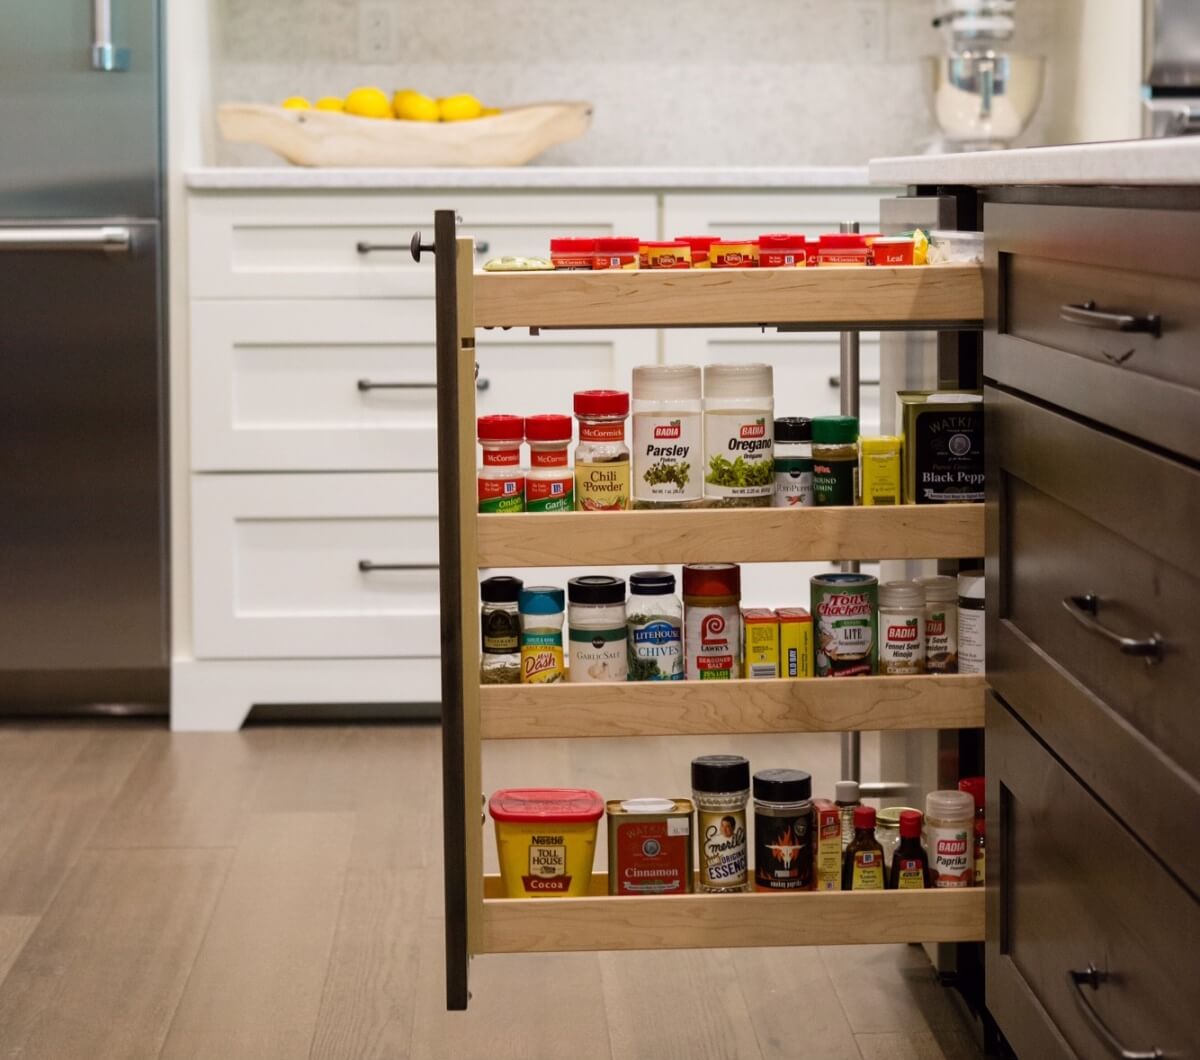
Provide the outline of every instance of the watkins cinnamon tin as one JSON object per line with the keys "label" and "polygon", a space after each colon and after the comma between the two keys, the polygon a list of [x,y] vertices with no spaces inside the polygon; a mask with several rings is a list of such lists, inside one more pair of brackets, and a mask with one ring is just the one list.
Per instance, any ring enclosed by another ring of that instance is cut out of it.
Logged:
{"label": "watkins cinnamon tin", "polygon": [[669,895],[691,893],[693,889],[693,803],[688,799],[638,798],[627,800],[613,800],[606,803],[608,826],[609,895]]}
{"label": "watkins cinnamon tin", "polygon": [[831,573],[811,578],[812,615],[815,626],[815,672],[817,677],[839,677],[874,674],[878,672],[878,581],[874,576],[852,573]]}

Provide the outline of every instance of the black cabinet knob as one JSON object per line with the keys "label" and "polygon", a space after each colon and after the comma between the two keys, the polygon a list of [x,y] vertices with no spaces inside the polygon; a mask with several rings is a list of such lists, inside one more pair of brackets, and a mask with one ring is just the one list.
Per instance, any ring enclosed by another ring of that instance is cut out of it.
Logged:
{"label": "black cabinet knob", "polygon": [[410,252],[412,257],[415,262],[419,263],[421,259],[421,253],[427,251],[432,254],[436,254],[436,247],[434,243],[422,243],[422,234],[419,230],[413,233],[410,243]]}

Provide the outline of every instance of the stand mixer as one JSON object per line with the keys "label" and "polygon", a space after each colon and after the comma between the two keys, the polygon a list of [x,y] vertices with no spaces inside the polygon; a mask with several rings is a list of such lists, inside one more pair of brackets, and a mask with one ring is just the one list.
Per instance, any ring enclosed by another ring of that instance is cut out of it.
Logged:
{"label": "stand mixer", "polygon": [[1041,97],[1045,58],[1020,55],[1003,50],[1013,35],[1015,0],[947,0],[952,5],[935,17],[933,24],[945,33],[949,54],[930,58],[932,108],[949,150],[966,151],[1006,148],[1027,126]]}

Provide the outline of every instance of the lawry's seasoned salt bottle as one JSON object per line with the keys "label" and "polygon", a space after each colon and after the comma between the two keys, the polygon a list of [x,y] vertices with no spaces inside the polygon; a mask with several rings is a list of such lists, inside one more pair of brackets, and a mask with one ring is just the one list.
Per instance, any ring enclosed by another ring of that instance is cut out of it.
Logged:
{"label": "lawry's seasoned salt bottle", "polygon": [[703,449],[701,431],[701,368],[690,365],[652,365],[634,367],[632,375],[632,507],[636,509],[656,509],[694,507],[702,503],[703,483]]}
{"label": "lawry's seasoned salt bottle", "polygon": [[773,459],[774,404],[773,397],[773,369],[767,364],[707,365],[704,370],[704,495],[707,502],[721,507],[771,507],[775,490]]}

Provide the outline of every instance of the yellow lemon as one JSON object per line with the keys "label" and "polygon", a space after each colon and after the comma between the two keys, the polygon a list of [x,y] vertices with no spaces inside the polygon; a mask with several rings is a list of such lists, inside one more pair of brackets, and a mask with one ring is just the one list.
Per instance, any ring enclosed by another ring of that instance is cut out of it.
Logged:
{"label": "yellow lemon", "polygon": [[391,106],[387,96],[382,90],[374,87],[358,87],[349,93],[345,100],[344,109],[346,113],[368,118],[381,119],[391,119],[393,115]]}
{"label": "yellow lemon", "polygon": [[482,105],[477,98],[469,94],[458,94],[438,100],[438,104],[441,120],[448,122],[452,121],[473,120],[481,116],[483,109]]}
{"label": "yellow lemon", "polygon": [[317,100],[315,104],[315,109],[319,110],[335,112],[342,112],[345,108],[345,102],[339,97],[326,96]]}
{"label": "yellow lemon", "polygon": [[297,110],[304,110],[311,109],[311,104],[306,98],[298,96],[294,96],[286,99],[282,102],[281,106],[286,109]]}
{"label": "yellow lemon", "polygon": [[481,111],[480,117],[487,117],[500,115],[503,112],[501,108],[484,106]]}
{"label": "yellow lemon", "polygon": [[437,101],[413,89],[405,89],[396,92],[393,98],[393,108],[396,118],[404,120],[435,122],[439,120],[439,109]]}

